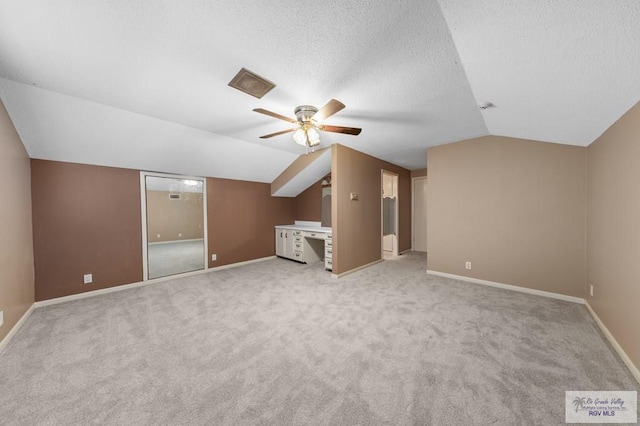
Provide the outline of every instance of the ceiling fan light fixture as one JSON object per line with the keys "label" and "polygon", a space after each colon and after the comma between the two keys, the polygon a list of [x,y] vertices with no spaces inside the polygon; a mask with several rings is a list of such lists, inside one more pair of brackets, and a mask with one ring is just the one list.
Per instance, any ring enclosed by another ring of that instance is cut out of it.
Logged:
{"label": "ceiling fan light fixture", "polygon": [[310,105],[301,105],[295,108],[294,113],[296,117],[295,119],[261,108],[256,108],[252,111],[294,124],[298,127],[290,128],[289,129],[260,136],[261,140],[284,134],[293,132],[293,140],[298,144],[307,148],[316,146],[320,144],[320,131],[322,131],[352,135],[359,135],[362,129],[358,128],[339,126],[324,124],[323,121],[345,107],[343,103],[332,98],[329,102],[320,109]]}
{"label": "ceiling fan light fixture", "polygon": [[293,135],[293,139],[296,143],[300,145],[305,146],[307,145],[307,136],[305,132],[302,128],[300,128],[295,131]]}
{"label": "ceiling fan light fixture", "polygon": [[293,140],[298,144],[303,146],[310,147],[316,146],[320,144],[320,135],[317,128],[316,128],[310,124],[306,124],[296,130],[293,135]]}
{"label": "ceiling fan light fixture", "polygon": [[318,112],[318,108],[308,105],[302,105],[295,108],[294,113],[298,121],[302,123],[306,123],[311,122],[313,116]]}
{"label": "ceiling fan light fixture", "polygon": [[320,136],[318,130],[314,127],[312,127],[307,130],[307,137],[309,144],[309,146],[314,146],[319,144],[320,142]]}

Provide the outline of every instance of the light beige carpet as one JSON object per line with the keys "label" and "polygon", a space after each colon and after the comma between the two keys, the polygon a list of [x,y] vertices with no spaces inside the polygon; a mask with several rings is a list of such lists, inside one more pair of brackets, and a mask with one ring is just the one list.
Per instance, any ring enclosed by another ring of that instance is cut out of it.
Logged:
{"label": "light beige carpet", "polygon": [[412,254],[382,263],[339,280],[332,279],[319,264],[305,265],[278,259],[37,309],[0,356],[0,425],[160,424],[233,425],[240,424],[425,425],[462,424],[547,425],[564,423],[564,390],[639,390],[636,383],[581,305],[426,275],[424,255]]}

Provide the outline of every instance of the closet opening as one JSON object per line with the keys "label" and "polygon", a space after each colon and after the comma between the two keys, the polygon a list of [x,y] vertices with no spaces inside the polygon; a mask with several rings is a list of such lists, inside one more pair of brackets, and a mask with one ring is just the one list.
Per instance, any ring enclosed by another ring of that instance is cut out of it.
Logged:
{"label": "closet opening", "polygon": [[207,269],[206,194],[206,178],[141,172],[142,235],[143,247],[143,279],[145,280]]}
{"label": "closet opening", "polygon": [[382,258],[393,256],[398,256],[398,227],[398,174],[384,170],[382,170],[382,199],[381,204],[382,216]]}

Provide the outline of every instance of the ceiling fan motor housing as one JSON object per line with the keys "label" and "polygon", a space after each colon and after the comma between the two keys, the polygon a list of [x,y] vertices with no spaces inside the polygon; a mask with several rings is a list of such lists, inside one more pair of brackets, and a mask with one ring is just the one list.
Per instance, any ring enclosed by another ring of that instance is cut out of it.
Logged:
{"label": "ceiling fan motor housing", "polygon": [[318,112],[318,108],[308,105],[302,105],[295,108],[294,112],[298,121],[302,123],[311,121],[313,116]]}

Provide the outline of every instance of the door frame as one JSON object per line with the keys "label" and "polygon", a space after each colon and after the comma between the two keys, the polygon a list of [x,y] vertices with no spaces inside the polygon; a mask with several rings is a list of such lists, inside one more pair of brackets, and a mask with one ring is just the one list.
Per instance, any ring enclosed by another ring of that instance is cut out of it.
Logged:
{"label": "door frame", "polygon": [[381,169],[380,184],[380,207],[381,217],[380,229],[381,259],[383,259],[385,250],[384,249],[384,176],[387,175],[394,177],[396,186],[395,190],[396,192],[395,217],[395,226],[396,232],[392,252],[392,256],[399,256],[399,207],[400,203],[399,188],[399,174],[385,169]]}
{"label": "door frame", "polygon": [[[207,199],[207,179],[204,177],[170,174],[153,172],[140,171],[140,178],[141,213],[142,227],[142,244],[143,266],[143,281],[150,280],[148,276],[148,231],[147,216],[146,193],[146,176],[154,177],[180,179],[178,180],[197,180],[203,182],[203,233],[204,255],[204,266],[203,270],[209,269],[208,254]],[[193,273],[193,271],[180,274],[170,275],[173,277],[178,277],[185,274]],[[151,280],[166,278],[167,277],[158,277]]]}

